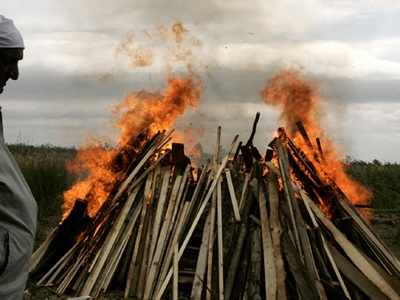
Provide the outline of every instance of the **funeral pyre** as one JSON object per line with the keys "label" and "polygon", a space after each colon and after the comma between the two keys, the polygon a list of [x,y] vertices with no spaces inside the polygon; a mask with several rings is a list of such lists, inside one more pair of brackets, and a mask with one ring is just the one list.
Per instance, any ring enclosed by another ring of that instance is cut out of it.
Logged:
{"label": "funeral pyre", "polygon": [[[98,170],[67,192],[64,219],[32,256],[31,275],[37,285],[49,287],[58,294],[101,297],[111,292],[127,299],[400,299],[400,262],[383,243],[352,204],[367,201],[370,193],[347,176],[333,146],[312,115],[319,100],[312,88],[295,73],[283,72],[270,80],[262,94],[267,103],[282,106],[282,116],[286,126],[278,129],[275,138],[261,152],[253,143],[260,114],[256,115],[250,137],[241,143],[237,135],[222,156],[221,127],[217,128],[213,158],[202,166],[194,167],[185,153],[183,144],[173,142],[173,122],[184,110],[187,105],[194,105],[199,97],[199,85],[188,80],[171,81],[163,95],[140,93],[132,95],[124,102],[133,104],[133,109],[124,112],[121,125],[123,134],[117,147],[110,149],[90,149],[79,157]],[[90,158],[86,154],[93,151],[95,155]],[[137,101],[145,96],[148,101]]]}

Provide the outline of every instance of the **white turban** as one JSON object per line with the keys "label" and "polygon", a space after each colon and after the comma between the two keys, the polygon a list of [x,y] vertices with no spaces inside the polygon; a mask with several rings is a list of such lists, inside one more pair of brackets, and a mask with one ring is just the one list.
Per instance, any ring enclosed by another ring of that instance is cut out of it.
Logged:
{"label": "white turban", "polygon": [[25,48],[23,39],[19,30],[15,27],[14,22],[10,19],[5,18],[4,16],[0,15],[0,48]]}

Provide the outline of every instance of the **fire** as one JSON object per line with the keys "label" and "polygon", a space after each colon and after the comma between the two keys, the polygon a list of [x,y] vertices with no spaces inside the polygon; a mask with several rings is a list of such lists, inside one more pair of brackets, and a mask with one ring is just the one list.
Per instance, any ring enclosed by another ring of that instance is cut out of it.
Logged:
{"label": "fire", "polygon": [[[280,107],[282,111],[281,117],[288,131],[288,134],[305,153],[318,169],[319,173],[325,174],[338,185],[352,202],[354,204],[368,203],[371,197],[371,193],[363,186],[349,177],[345,171],[345,167],[340,158],[339,152],[333,143],[325,133],[321,127],[318,120],[321,109],[320,105],[322,101],[318,93],[318,89],[309,81],[304,78],[299,72],[291,70],[284,70],[279,73],[270,79],[262,93],[263,98],[265,103]],[[303,138],[300,133],[296,124],[300,120],[303,124],[309,137],[314,150],[311,149],[309,145]],[[320,137],[324,160],[318,159],[315,154],[317,147],[316,139]]]}
{"label": "fire", "polygon": [[166,89],[160,93],[142,91],[130,93],[120,104],[116,105],[114,112],[117,118],[116,126],[121,130],[116,147],[111,149],[96,143],[80,149],[77,155],[69,165],[69,170],[75,173],[87,175],[85,179],[77,182],[68,190],[64,194],[64,218],[68,215],[76,200],[86,201],[88,205],[88,215],[93,217],[107,198],[114,184],[118,181],[121,170],[117,165],[118,155],[124,151],[134,151],[133,142],[140,134],[151,136],[158,132],[169,128],[175,123],[176,119],[184,113],[188,107],[196,108],[201,94],[201,80],[193,74],[187,78],[172,77],[168,79]]}
{"label": "fire", "polygon": [[201,83],[199,78],[194,75],[187,79],[179,78],[172,78],[168,79],[168,85],[162,94],[158,93],[151,93],[144,91],[135,92],[130,94],[119,104],[115,107],[114,112],[120,116],[116,126],[122,131],[118,141],[119,145],[125,145],[131,140],[133,135],[147,130],[149,134],[153,134],[161,130],[171,127],[174,123],[176,119],[184,113],[187,107],[196,108],[201,92]]}

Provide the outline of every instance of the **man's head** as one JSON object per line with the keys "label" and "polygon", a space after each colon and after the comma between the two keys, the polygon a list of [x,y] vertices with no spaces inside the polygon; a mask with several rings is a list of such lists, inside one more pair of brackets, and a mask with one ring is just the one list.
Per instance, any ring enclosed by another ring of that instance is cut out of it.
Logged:
{"label": "man's head", "polygon": [[8,19],[1,15],[0,16],[0,93],[2,93],[8,79],[17,80],[19,75],[18,64],[19,60],[23,59],[23,55],[24,43],[21,34],[15,26],[12,20]]}

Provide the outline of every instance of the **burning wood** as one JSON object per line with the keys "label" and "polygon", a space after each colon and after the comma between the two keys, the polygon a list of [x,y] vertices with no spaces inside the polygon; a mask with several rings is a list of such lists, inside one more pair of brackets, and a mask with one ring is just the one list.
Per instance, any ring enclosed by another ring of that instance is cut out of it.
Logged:
{"label": "burning wood", "polygon": [[121,118],[119,123],[122,133],[116,148],[92,147],[81,153],[74,167],[83,162],[91,171],[87,179],[78,183],[65,193],[66,207],[64,219],[32,257],[31,274],[38,285],[51,287],[59,294],[100,297],[111,291],[119,292],[121,298],[154,299],[394,299],[400,299],[400,262],[385,246],[352,205],[366,200],[368,192],[347,176],[333,146],[317,123],[314,115],[319,100],[313,88],[295,73],[286,71],[273,78],[263,93],[267,103],[284,106],[282,116],[286,124],[269,145],[263,158],[253,142],[260,116],[257,112],[249,139],[244,143],[235,137],[226,156],[221,160],[221,127],[218,128],[213,160],[202,166],[193,166],[184,151],[184,144],[172,143],[172,131],[167,131],[187,106],[195,106],[200,94],[199,83],[194,79],[173,79],[162,95],[141,92],[130,95],[117,108]]}
{"label": "burning wood", "polygon": [[[213,162],[197,169],[193,168],[184,153],[182,143],[168,147],[172,132],[160,132],[147,135],[129,156],[130,161],[95,214],[89,212],[82,205],[85,201],[77,201],[70,213],[33,257],[31,275],[39,285],[50,286],[59,294],[101,296],[110,291],[119,291],[123,298],[135,297],[139,299],[243,299],[399,299],[400,263],[375,234],[354,208],[339,184],[327,172],[321,173],[326,166],[323,160],[315,160],[308,144],[299,144],[281,129],[279,136],[270,144],[268,160],[261,157],[252,142],[258,120],[258,116],[248,143],[238,149],[238,137],[234,139],[227,155],[220,161],[220,134],[219,130]],[[312,138],[304,127],[303,133]]]}

